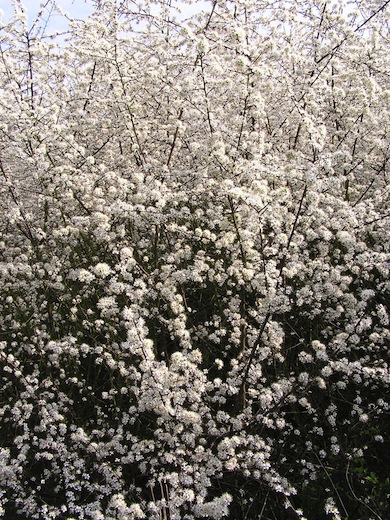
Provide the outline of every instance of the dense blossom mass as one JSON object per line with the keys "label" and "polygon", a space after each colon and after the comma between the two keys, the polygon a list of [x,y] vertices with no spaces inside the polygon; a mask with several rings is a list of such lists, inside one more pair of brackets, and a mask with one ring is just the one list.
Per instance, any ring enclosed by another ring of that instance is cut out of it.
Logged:
{"label": "dense blossom mass", "polygon": [[49,15],[58,17],[59,7],[49,0],[32,24],[19,0],[15,0],[13,18],[0,24],[0,515],[7,519],[174,520],[207,519],[388,519],[390,446],[389,299],[389,33],[388,2],[375,0],[209,0],[186,16],[187,2],[147,0],[99,0],[87,20],[71,19],[66,34],[54,34],[45,28]]}

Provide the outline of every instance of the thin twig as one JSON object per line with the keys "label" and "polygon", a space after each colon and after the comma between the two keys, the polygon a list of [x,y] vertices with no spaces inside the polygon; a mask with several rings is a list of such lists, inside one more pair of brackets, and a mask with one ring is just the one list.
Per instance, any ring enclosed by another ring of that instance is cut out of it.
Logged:
{"label": "thin twig", "polygon": [[349,516],[348,511],[347,511],[342,499],[334,483],[332,478],[316,452],[314,452],[315,455],[319,463],[323,469],[331,484],[337,496],[342,507],[347,518],[349,518]]}
{"label": "thin twig", "polygon": [[307,185],[306,185],[303,191],[299,205],[298,210],[296,214],[295,220],[290,234],[286,248],[286,250],[288,250],[292,239],[295,232],[299,217],[301,213],[303,201],[306,195],[307,191]]}
{"label": "thin twig", "polygon": [[380,516],[369,506],[356,495],[353,489],[348,476],[350,464],[350,460],[349,460],[347,465],[345,477],[349,488],[354,498],[371,512],[378,520],[382,520],[382,517]]}

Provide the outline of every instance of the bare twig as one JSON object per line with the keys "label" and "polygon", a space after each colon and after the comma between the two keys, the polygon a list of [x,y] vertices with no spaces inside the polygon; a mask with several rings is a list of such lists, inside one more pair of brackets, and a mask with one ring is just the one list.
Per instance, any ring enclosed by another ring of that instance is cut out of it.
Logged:
{"label": "bare twig", "polygon": [[292,239],[295,232],[299,217],[301,213],[304,198],[305,198],[307,191],[307,185],[306,185],[303,191],[300,201],[298,209],[294,222],[293,227],[290,234],[286,248],[286,250],[288,250]]}
{"label": "bare twig", "polygon": [[349,460],[347,465],[345,477],[349,488],[353,496],[356,500],[370,511],[378,520],[382,520],[382,517],[375,512],[372,508],[358,497],[355,493],[350,482],[348,474],[349,474],[350,460]]}
{"label": "bare twig", "polygon": [[337,489],[334,483],[332,478],[327,469],[315,451],[314,453],[319,463],[324,471],[332,486],[335,492],[344,511],[345,516],[349,519],[349,514]]}

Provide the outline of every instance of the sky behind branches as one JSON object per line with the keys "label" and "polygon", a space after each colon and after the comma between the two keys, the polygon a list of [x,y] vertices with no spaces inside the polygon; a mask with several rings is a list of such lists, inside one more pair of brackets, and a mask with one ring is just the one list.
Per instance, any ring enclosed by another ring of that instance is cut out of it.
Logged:
{"label": "sky behind branches", "polygon": [[[92,11],[92,2],[87,0],[58,0],[58,4],[66,15],[68,15],[72,18],[78,18],[82,19],[87,18]],[[50,13],[50,10],[46,9],[44,13],[43,19],[48,21],[47,29],[50,31],[59,31],[66,30],[67,26],[66,18],[55,12]],[[28,20],[30,26],[33,24],[41,8],[41,4],[46,3],[41,0],[20,0],[27,12]],[[174,0],[171,4],[181,5],[183,19],[205,8],[209,2],[207,0],[203,0],[194,4],[190,5]],[[3,20],[7,21],[11,19],[13,15],[13,2],[10,0],[0,0],[0,10],[4,12]]]}
{"label": "sky behind branches", "polygon": [[[90,14],[92,10],[91,3],[81,0],[59,0],[58,3],[64,13],[69,15],[70,17],[85,18]],[[66,29],[67,23],[63,16],[55,12],[50,13],[50,10],[46,9],[43,19],[48,19],[50,14],[50,18],[48,25],[48,29],[56,31]],[[41,9],[42,0],[22,0],[22,3],[27,12],[28,20],[30,25],[33,23]],[[11,0],[0,0],[0,8],[4,14],[4,20],[7,21],[13,17],[13,6]]]}

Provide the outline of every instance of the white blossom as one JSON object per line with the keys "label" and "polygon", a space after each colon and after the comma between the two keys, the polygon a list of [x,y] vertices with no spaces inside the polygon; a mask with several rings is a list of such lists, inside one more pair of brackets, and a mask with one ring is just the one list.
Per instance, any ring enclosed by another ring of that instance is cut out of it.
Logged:
{"label": "white blossom", "polygon": [[[388,171],[389,69],[386,5],[376,8],[367,1],[317,3],[292,1],[144,2],[91,2],[88,18],[67,16],[67,37],[52,28],[53,16],[61,16],[58,3],[48,0],[32,25],[22,1],[13,2],[14,13],[0,23],[0,290],[0,515],[24,518],[153,519],[236,518],[295,516],[300,518],[365,516],[387,517],[382,454],[389,450],[385,416],[389,411],[388,315],[389,265]],[[364,479],[366,470],[378,480],[373,500],[372,482]]]}

